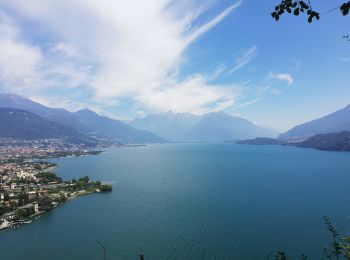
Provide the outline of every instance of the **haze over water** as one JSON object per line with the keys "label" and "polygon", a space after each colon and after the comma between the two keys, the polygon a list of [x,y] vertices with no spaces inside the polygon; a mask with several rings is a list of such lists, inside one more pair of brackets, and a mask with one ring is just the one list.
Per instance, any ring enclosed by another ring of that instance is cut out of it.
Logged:
{"label": "haze over water", "polygon": [[275,146],[247,146],[228,144],[165,144],[112,149],[97,156],[58,159],[52,160],[62,165],[55,171],[66,180],[87,175],[91,178],[113,183],[113,192],[108,194],[95,194],[72,200],[54,211],[45,214],[30,225],[25,225],[16,230],[7,230],[0,233],[1,259],[103,259],[102,251],[96,241],[100,241],[106,247],[108,259],[137,259],[139,253],[143,253],[147,259],[233,259],[264,259],[271,251],[284,250],[294,259],[305,253],[311,259],[320,259],[324,245],[329,242],[329,236],[324,226],[322,217],[326,215],[330,217],[341,234],[349,234],[350,214],[349,202],[350,194],[350,153],[322,152],[317,150]]}

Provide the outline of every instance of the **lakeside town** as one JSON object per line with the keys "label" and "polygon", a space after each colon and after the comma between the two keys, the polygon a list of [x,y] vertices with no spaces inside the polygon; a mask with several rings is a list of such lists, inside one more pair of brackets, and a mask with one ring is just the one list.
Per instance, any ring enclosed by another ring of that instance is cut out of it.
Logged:
{"label": "lakeside town", "polygon": [[24,145],[22,141],[18,141],[16,146],[11,139],[6,142],[1,142],[0,149],[0,230],[6,228],[15,227],[21,224],[27,224],[31,223],[34,217],[40,214],[53,209],[59,206],[65,202],[75,197],[95,193],[112,191],[112,186],[107,184],[103,184],[99,181],[91,181],[88,176],[84,176],[78,179],[64,180],[51,171],[58,165],[47,161],[44,159],[71,156],[95,155],[103,152],[100,150],[81,149],[80,147],[69,147],[63,148],[57,144],[57,141],[33,142]]}

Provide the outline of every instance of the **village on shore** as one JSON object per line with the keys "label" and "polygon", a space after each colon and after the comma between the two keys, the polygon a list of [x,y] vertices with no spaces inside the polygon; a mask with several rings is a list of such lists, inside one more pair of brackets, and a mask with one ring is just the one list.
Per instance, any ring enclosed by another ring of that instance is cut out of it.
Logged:
{"label": "village on shore", "polygon": [[14,146],[13,143],[0,146],[0,230],[6,228],[15,227],[21,224],[29,224],[35,216],[55,208],[72,198],[97,192],[108,192],[112,191],[112,186],[107,184],[103,184],[99,181],[91,181],[88,176],[84,176],[78,179],[64,180],[51,171],[58,165],[54,163],[43,160],[46,158],[51,158],[71,156],[94,155],[102,152],[95,150],[86,150],[76,147],[72,147],[65,149],[56,146],[49,142],[49,145],[20,145]]}

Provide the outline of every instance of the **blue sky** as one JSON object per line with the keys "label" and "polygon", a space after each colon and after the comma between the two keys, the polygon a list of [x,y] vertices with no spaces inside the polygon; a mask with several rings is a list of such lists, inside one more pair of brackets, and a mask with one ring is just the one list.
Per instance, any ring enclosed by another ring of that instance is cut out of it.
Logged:
{"label": "blue sky", "polygon": [[337,5],[331,1],[314,1],[314,8],[321,12],[321,20],[310,25],[304,17],[283,16],[277,24],[269,15],[277,1],[258,1],[248,0],[236,1],[214,0],[202,1],[188,0],[178,1],[162,0],[144,1],[78,0],[74,1],[62,0],[29,0],[25,2],[17,0],[4,0],[0,7],[0,91],[20,94],[47,105],[75,110],[89,108],[107,116],[123,119],[128,119],[147,114],[170,111],[179,112],[204,113],[223,110],[231,114],[241,116],[259,124],[283,131],[295,125],[340,109],[350,103],[349,73],[350,69],[350,44],[341,37],[349,32],[349,17],[343,17],[337,12],[325,13]]}

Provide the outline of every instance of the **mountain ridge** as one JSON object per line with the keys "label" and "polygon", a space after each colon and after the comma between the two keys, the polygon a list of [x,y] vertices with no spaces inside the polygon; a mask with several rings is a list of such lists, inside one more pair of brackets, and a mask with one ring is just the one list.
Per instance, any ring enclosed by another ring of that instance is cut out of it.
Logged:
{"label": "mountain ridge", "polygon": [[[87,109],[74,112],[70,112],[61,108],[53,108],[47,107],[39,103],[15,94],[3,93],[5,94],[0,94],[0,108],[6,108],[21,109],[30,112],[50,121],[56,122],[71,128],[80,133],[90,135],[93,131],[95,136],[105,138],[107,135],[109,139],[121,143],[155,143],[166,141],[154,134],[146,131],[135,129],[120,121],[103,117],[92,111]],[[96,127],[95,125],[97,121],[106,123],[105,128],[101,127]],[[95,121],[86,119],[87,113],[91,116],[93,112]],[[114,129],[112,131],[108,129]]]}
{"label": "mountain ridge", "polygon": [[313,136],[319,134],[324,134],[345,131],[350,131],[350,105],[348,105],[341,109],[327,115],[310,121],[296,126],[286,132],[279,135],[278,139],[285,140],[299,138],[305,138]]}
{"label": "mountain ridge", "polygon": [[25,110],[10,108],[0,108],[0,138],[6,138],[26,140],[60,139],[64,139],[69,143],[82,144],[86,145],[91,144],[89,145],[98,143],[93,139],[82,134],[69,127],[56,122],[50,121],[43,118],[35,114]]}
{"label": "mountain ridge", "polygon": [[160,136],[172,141],[201,142],[201,141],[212,142],[225,141],[234,139],[251,138],[260,136],[269,137],[276,137],[278,132],[262,127],[258,126],[243,118],[230,115],[224,112],[213,112],[202,115],[196,115],[188,113],[179,113],[168,112],[164,113],[147,115],[146,117],[136,119],[130,122],[131,126],[136,127],[154,132]]}

